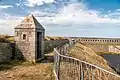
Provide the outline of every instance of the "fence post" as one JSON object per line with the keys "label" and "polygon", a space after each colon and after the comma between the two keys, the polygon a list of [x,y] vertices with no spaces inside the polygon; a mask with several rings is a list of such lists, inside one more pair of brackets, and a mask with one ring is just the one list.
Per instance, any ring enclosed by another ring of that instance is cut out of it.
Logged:
{"label": "fence post", "polygon": [[91,65],[91,70],[92,76],[92,80],[94,80],[94,74],[93,67]]}
{"label": "fence post", "polygon": [[61,58],[58,54],[58,68],[57,71],[58,69],[57,77],[58,75],[58,80],[60,80],[60,58]]}
{"label": "fence post", "polygon": [[[71,77],[69,77],[69,74],[67,79],[70,79],[75,77],[76,76],[76,72],[78,69],[78,79],[81,80],[85,80],[86,78],[87,73],[86,75],[87,68],[90,68],[88,72],[88,79],[93,79],[91,80],[99,79],[101,80],[101,77],[105,79],[105,80],[109,78],[109,77],[108,75],[104,76],[101,75],[99,71],[99,73],[96,73],[96,69],[100,70],[101,72],[105,72],[105,73],[110,75],[110,77],[115,76],[117,80],[120,80],[120,76],[117,75],[113,73],[103,69],[104,68],[101,68],[97,66],[81,60],[71,57],[64,55],[63,54],[64,52],[65,54],[67,50],[70,46],[69,44],[66,48],[66,46],[54,49],[55,53],[55,68],[54,68],[56,73],[55,73],[57,77],[57,80],[58,80],[62,79],[61,80],[65,77],[61,76],[65,74],[62,74],[62,70],[63,66],[61,65],[65,65],[64,61],[64,59],[66,63],[68,60],[68,66],[63,67],[65,68],[69,68],[65,70],[68,70],[68,74],[72,72],[73,76]],[[78,65],[79,68],[77,69],[72,67],[76,67]],[[115,78],[111,78],[111,80],[113,79],[115,80]],[[89,72],[90,70],[90,74]],[[60,51],[57,51],[58,50]]]}
{"label": "fence post", "polygon": [[55,49],[54,50],[54,71],[56,79],[57,80],[58,80],[58,72],[57,69],[58,71],[57,67],[58,57],[58,55]]}
{"label": "fence post", "polygon": [[84,72],[83,67],[83,63],[80,64],[81,70],[81,80],[84,80]]}

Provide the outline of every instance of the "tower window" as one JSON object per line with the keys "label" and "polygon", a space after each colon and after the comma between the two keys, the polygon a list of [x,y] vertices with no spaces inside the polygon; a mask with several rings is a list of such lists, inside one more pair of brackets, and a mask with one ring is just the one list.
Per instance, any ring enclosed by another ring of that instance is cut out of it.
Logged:
{"label": "tower window", "polygon": [[26,39],[26,34],[23,34],[23,39]]}
{"label": "tower window", "polygon": [[16,32],[16,36],[19,36],[18,32]]}

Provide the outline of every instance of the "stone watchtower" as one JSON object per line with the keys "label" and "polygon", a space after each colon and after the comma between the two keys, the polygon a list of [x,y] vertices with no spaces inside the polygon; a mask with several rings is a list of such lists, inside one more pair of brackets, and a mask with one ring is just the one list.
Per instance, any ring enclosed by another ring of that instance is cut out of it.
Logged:
{"label": "stone watchtower", "polygon": [[44,40],[45,30],[42,26],[36,19],[33,15],[30,15],[26,17],[25,18],[21,23],[21,24],[15,27],[15,32],[14,37],[16,44],[18,47],[22,55],[25,59],[29,61],[34,61],[35,63],[35,61],[44,57]]}

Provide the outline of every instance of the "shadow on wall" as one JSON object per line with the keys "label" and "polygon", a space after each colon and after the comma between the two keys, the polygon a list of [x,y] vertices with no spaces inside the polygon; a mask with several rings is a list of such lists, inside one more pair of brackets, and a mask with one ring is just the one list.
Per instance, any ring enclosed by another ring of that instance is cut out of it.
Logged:
{"label": "shadow on wall", "polygon": [[0,71],[6,70],[11,68],[22,63],[24,60],[24,58],[21,52],[17,46],[16,47],[15,43],[1,42],[0,43]]}
{"label": "shadow on wall", "polygon": [[50,53],[53,52],[54,48],[63,46],[64,45],[67,43],[69,43],[69,40],[48,40],[50,41],[45,41],[45,53],[46,53],[43,60],[37,62],[40,63],[38,62],[43,63],[53,63],[54,61],[54,54]]}
{"label": "shadow on wall", "polygon": [[12,55],[11,49],[12,49],[9,43],[1,43],[0,41],[0,62],[6,62],[10,60]]}
{"label": "shadow on wall", "polygon": [[25,60],[25,59],[22,53],[16,44],[13,44],[12,48],[13,48],[12,52],[13,54],[11,58],[13,60]]}
{"label": "shadow on wall", "polygon": [[44,50],[45,54],[47,54],[53,51],[53,49],[57,47],[58,46],[62,45],[67,42],[69,42],[69,40],[50,40],[48,41],[43,41],[45,42],[45,46]]}
{"label": "shadow on wall", "polygon": [[0,63],[3,63],[8,62],[12,60],[24,60],[24,58],[21,52],[17,46],[16,47],[15,43],[11,43],[3,42],[5,43],[1,42],[0,43]]}
{"label": "shadow on wall", "polygon": [[[4,42],[0,42],[0,63],[11,62],[9,61],[18,60],[25,60],[25,59],[22,53],[18,47],[15,43],[6,42],[2,43]],[[48,41],[45,41],[45,50],[44,48],[45,53],[49,53],[52,52],[55,47],[62,45],[67,42],[70,42],[67,40],[52,40]],[[48,57],[51,58],[51,57],[52,56]]]}

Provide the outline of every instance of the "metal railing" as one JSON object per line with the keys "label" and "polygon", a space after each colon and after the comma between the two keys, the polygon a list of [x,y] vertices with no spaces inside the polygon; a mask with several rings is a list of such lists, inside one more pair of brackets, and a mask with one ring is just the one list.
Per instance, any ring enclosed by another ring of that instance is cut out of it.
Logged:
{"label": "metal railing", "polygon": [[56,80],[120,80],[120,76],[116,74],[106,70],[97,66],[81,60],[71,57],[69,57],[68,53],[70,48],[72,45],[71,46],[68,44],[66,44],[60,47],[54,48],[54,54],[55,52],[54,61],[54,71],[56,78]]}

